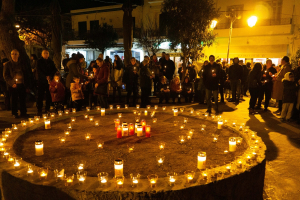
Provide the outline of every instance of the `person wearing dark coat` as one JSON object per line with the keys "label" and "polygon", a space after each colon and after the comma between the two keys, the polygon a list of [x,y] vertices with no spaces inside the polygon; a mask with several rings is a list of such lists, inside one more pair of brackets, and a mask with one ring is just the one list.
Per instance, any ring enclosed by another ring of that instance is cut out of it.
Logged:
{"label": "person wearing dark coat", "polygon": [[26,101],[26,90],[28,90],[31,86],[31,82],[33,78],[32,73],[30,66],[23,63],[22,62],[19,58],[19,51],[15,49],[11,51],[11,60],[7,62],[4,64],[3,73],[4,80],[5,80],[8,87],[9,92],[11,95],[11,103],[12,109],[11,107],[13,118],[18,118],[19,117],[18,112],[18,103],[20,103],[20,115],[25,118],[29,116],[27,116]]}
{"label": "person wearing dark coat", "polygon": [[259,94],[260,88],[262,84],[261,82],[261,78],[262,74],[261,75],[262,67],[261,63],[256,63],[251,71],[250,70],[249,77],[249,83],[248,81],[249,87],[250,96],[249,107],[249,114],[255,114],[254,110]]}
{"label": "person wearing dark coat", "polygon": [[239,101],[241,90],[241,83],[243,76],[243,68],[240,64],[239,66],[239,60],[236,56],[233,61],[233,65],[230,66],[228,72],[228,78],[230,82],[232,93],[232,98],[231,102],[235,102],[238,103]]}
{"label": "person wearing dark coat", "polygon": [[66,58],[62,60],[64,61],[62,62],[64,69],[65,73],[68,73],[69,72],[69,68],[67,67],[67,63],[70,61],[69,54],[66,54]]}
{"label": "person wearing dark coat", "polygon": [[221,77],[221,69],[220,65],[215,62],[215,57],[212,55],[209,56],[209,60],[210,62],[205,66],[204,66],[202,75],[203,77],[203,82],[206,89],[206,100],[208,109],[207,110],[208,113],[211,114],[211,109],[212,105],[211,100],[212,92],[215,103],[215,111],[218,115],[219,111],[218,106],[218,91],[219,85],[218,87]]}
{"label": "person wearing dark coat", "polygon": [[150,69],[152,73],[152,75],[154,75],[153,81],[154,89],[154,94],[156,94],[157,90],[157,85],[160,80],[159,81],[160,73],[160,67],[161,69],[159,61],[157,60],[157,56],[154,54],[151,61],[150,62]]}
{"label": "person wearing dark coat", "polygon": [[[109,72],[109,67],[107,63],[104,63],[103,59],[101,58],[97,58],[96,61],[98,68],[96,72],[94,77],[95,87],[95,94],[98,95],[99,103],[100,101],[100,106],[103,108],[108,108],[107,96],[108,96],[107,88]],[[104,89],[99,92],[98,87],[102,87]],[[106,90],[105,88],[106,86]]]}
{"label": "person wearing dark coat", "polygon": [[165,65],[166,65],[166,56],[165,52],[162,52],[162,56],[159,60],[159,62],[161,69],[160,67],[161,72],[161,76],[163,74],[163,70]]}
{"label": "person wearing dark coat", "polygon": [[221,64],[220,66],[221,70],[221,74],[219,87],[219,91],[221,99],[220,102],[223,103],[224,103],[224,88],[225,82],[227,79],[226,68],[226,66],[224,70],[224,68]]}
{"label": "person wearing dark coat", "polygon": [[148,105],[150,104],[150,98],[149,98],[151,94],[152,80],[153,77],[149,66],[150,58],[147,56],[145,56],[144,60],[140,65],[140,75],[139,73],[140,78],[141,96],[141,107],[144,108]]}
{"label": "person wearing dark coat", "polygon": [[162,66],[163,71],[163,75],[167,77],[165,78],[167,78],[169,82],[173,79],[174,71],[175,73],[175,65],[173,61],[171,60],[170,59],[170,55],[168,54],[166,54],[166,59],[165,64],[166,65]]}
{"label": "person wearing dark coat", "polygon": [[167,83],[167,78],[165,76],[161,76],[160,78],[160,82],[157,85],[157,90],[158,90],[157,94],[159,98],[159,104],[161,104],[164,99],[166,104],[170,103],[169,102],[170,94],[170,89],[168,84]]}
{"label": "person wearing dark coat", "polygon": [[185,99],[185,103],[191,103],[193,96],[193,86],[188,76],[186,76],[183,83],[182,84],[182,94]]}
{"label": "person wearing dark coat", "polygon": [[271,77],[277,73],[277,70],[273,67],[272,66],[272,60],[268,59],[266,63],[266,68],[262,73],[262,77],[261,81],[262,83],[262,87],[260,87],[260,92],[258,100],[258,103],[256,108],[259,109],[261,108],[261,103],[265,95],[265,98],[264,111],[268,111],[269,100],[270,102],[273,86],[273,77]]}
{"label": "person wearing dark coat", "polygon": [[135,106],[136,104],[137,97],[138,93],[138,89],[139,83],[138,84],[139,74],[138,76],[139,71],[139,67],[134,57],[132,57],[131,60],[130,64],[125,68],[125,71],[123,77],[123,83],[127,84],[126,85],[127,94],[126,99],[127,104],[131,103],[130,102],[130,99],[132,93],[133,95],[132,102],[132,106]]}
{"label": "person wearing dark coat", "polygon": [[42,58],[39,59],[37,63],[38,81],[38,95],[37,104],[38,116],[42,115],[43,101],[45,93],[46,93],[46,103],[45,112],[49,112],[50,108],[51,100],[51,96],[49,90],[49,84],[54,75],[57,71],[57,67],[56,69],[54,62],[49,58],[49,51],[47,50],[43,50],[42,53]]}

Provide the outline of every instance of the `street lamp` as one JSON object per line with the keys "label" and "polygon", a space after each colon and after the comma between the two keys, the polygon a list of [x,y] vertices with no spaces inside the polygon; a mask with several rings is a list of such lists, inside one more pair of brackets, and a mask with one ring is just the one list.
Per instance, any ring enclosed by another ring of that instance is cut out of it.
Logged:
{"label": "street lamp", "polygon": [[251,27],[255,26],[256,23],[258,18],[256,16],[252,16],[246,21],[248,22],[248,26]]}
{"label": "street lamp", "polygon": [[217,23],[217,21],[216,20],[212,20],[210,27],[212,29],[214,29],[216,27]]}

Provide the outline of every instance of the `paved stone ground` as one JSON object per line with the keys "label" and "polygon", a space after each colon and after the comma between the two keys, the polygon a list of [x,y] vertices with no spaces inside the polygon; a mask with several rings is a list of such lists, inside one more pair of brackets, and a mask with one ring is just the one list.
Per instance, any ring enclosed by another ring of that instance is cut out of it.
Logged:
{"label": "paved stone ground", "polygon": [[[266,153],[267,162],[265,180],[265,192],[264,199],[280,200],[285,199],[292,200],[299,199],[300,193],[300,178],[299,180],[300,172],[299,164],[300,162],[300,126],[295,123],[281,123],[279,119],[270,112],[249,116],[248,112],[249,98],[244,98],[246,100],[237,105],[232,103],[220,104],[220,111],[223,111],[224,118],[235,119],[239,122],[244,122],[262,138],[268,149]],[[20,123],[21,119],[15,119],[11,117],[11,111],[0,111],[0,131],[4,130],[4,128],[11,127],[11,124],[16,123]],[[182,104],[178,106],[192,107],[195,109],[207,110],[205,105],[192,104],[191,105]],[[31,102],[31,108],[28,108],[28,114],[34,116],[36,112],[36,109]],[[271,111],[275,111],[275,108],[270,108]],[[158,102],[153,100],[153,104]],[[170,104],[167,106],[174,106]]]}

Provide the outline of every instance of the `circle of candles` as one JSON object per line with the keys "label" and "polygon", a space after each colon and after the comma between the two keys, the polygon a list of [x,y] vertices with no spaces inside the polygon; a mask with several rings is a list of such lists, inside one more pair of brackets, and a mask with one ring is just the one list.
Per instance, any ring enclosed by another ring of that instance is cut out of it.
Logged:
{"label": "circle of candles", "polygon": [[101,108],[101,116],[105,116],[105,108]]}
{"label": "circle of candles", "polygon": [[89,121],[92,122],[94,121],[94,116],[89,116]]}
{"label": "circle of candles", "polygon": [[108,173],[106,172],[101,172],[97,174],[98,178],[98,182],[99,181],[101,185],[106,185],[108,180]]}
{"label": "circle of candles", "polygon": [[80,184],[83,184],[85,182],[87,174],[87,172],[85,171],[81,172],[83,171],[79,171],[78,173],[77,171],[77,178]]}
{"label": "circle of candles", "polygon": [[39,169],[39,171],[38,171],[40,179],[46,179],[48,174],[48,168],[46,169]]}
{"label": "circle of candles", "polygon": [[174,108],[173,110],[174,116],[178,116],[178,108]]}
{"label": "circle of candles", "polygon": [[118,105],[115,107],[119,110],[120,109],[120,105]]}
{"label": "circle of candles", "polygon": [[158,109],[158,105],[155,105],[154,108],[156,111]]}
{"label": "circle of candles", "polygon": [[45,119],[44,124],[45,122],[45,129],[51,129],[51,121],[49,119]]}
{"label": "circle of candles", "polygon": [[140,107],[140,105],[138,104],[136,104],[136,109],[139,109]]}
{"label": "circle of candles", "polygon": [[219,119],[217,123],[218,123],[218,129],[222,129],[223,127],[223,120],[221,119]]}
{"label": "circle of candles", "polygon": [[59,137],[60,143],[65,143],[66,139],[66,137],[62,136],[63,137]]}
{"label": "circle of candles", "polygon": [[112,111],[113,108],[113,105],[109,105],[109,107]]}
{"label": "circle of candles", "polygon": [[99,126],[100,125],[98,120],[95,121],[95,126]]}
{"label": "circle of candles", "polygon": [[76,119],[76,117],[71,117],[71,123],[75,123]]}
{"label": "circle of candles", "polygon": [[40,116],[34,116],[34,118],[35,122],[39,122],[40,120]]}
{"label": "circle of candles", "polygon": [[150,125],[146,125],[145,134],[146,132],[146,137],[151,137],[151,126]]}
{"label": "circle of candles", "polygon": [[156,186],[157,180],[158,180],[158,176],[155,174],[150,174],[152,175],[148,175],[147,177],[150,183],[150,187],[153,188],[157,187]]}
{"label": "circle of candles", "polygon": [[185,143],[185,139],[186,139],[184,135],[180,135],[179,138],[179,143],[181,144]]}
{"label": "circle of candles", "polygon": [[135,175],[131,174],[130,173],[131,183],[132,188],[133,187],[137,187],[140,177],[140,174]]}
{"label": "circle of candles", "polygon": [[205,169],[206,167],[206,152],[198,152],[198,157],[197,168],[201,170],[201,169]]}
{"label": "circle of candles", "polygon": [[91,134],[90,133],[86,133],[85,135],[85,139],[86,141],[90,141],[91,137]]}
{"label": "circle of candles", "polygon": [[86,107],[86,111],[89,112],[90,112],[90,107]]}
{"label": "circle of candles", "polygon": [[159,166],[163,165],[163,164],[165,157],[166,156],[160,155],[158,156],[156,156],[158,165]]}
{"label": "circle of candles", "polygon": [[123,175],[123,160],[121,159],[116,159],[114,162],[115,176],[116,177],[122,177]]}
{"label": "circle of candles", "polygon": [[118,113],[118,117],[121,118],[122,117],[122,113]]}
{"label": "circle of candles", "polygon": [[229,151],[232,152],[236,151],[236,138],[234,137],[230,137],[229,140]]}
{"label": "circle of candles", "polygon": [[159,142],[159,148],[160,150],[164,150],[165,146],[165,143],[163,142]]}
{"label": "circle of candles", "polygon": [[134,148],[134,144],[129,144],[127,145],[128,149],[128,152],[131,153],[133,152]]}
{"label": "circle of candles", "polygon": [[188,183],[192,183],[195,175],[195,172],[190,170],[188,170],[184,172],[187,182]]}
{"label": "circle of candles", "polygon": [[167,175],[169,179],[169,185],[172,186],[175,184],[177,176],[177,173],[173,172],[168,172]]}
{"label": "circle of candles", "polygon": [[39,140],[35,142],[35,154],[36,156],[40,156],[44,155],[43,146],[44,146],[43,141]]}
{"label": "circle of candles", "polygon": [[27,122],[25,121],[21,121],[21,125],[22,127],[26,127],[27,126]]}

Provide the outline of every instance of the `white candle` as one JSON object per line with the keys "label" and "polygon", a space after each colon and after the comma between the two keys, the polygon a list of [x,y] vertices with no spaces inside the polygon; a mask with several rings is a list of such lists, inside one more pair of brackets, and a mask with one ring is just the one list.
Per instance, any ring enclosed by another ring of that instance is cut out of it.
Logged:
{"label": "white candle", "polygon": [[223,120],[219,120],[218,123],[218,129],[222,129],[223,125]]}
{"label": "white candle", "polygon": [[236,138],[232,137],[230,137],[229,140],[229,151],[232,152],[236,151]]}
{"label": "white candle", "polygon": [[36,141],[35,144],[35,155],[38,156],[42,156],[44,154],[43,149],[43,141]]}
{"label": "white candle", "polygon": [[126,125],[125,124],[122,128],[122,136],[128,136],[129,135],[128,132],[128,126]]}
{"label": "white candle", "polygon": [[139,137],[143,136],[143,129],[142,125],[137,125],[137,136]]}
{"label": "white candle", "polygon": [[205,169],[206,167],[206,152],[200,152],[199,151],[198,156],[197,168],[201,170],[201,169]]}
{"label": "white candle", "polygon": [[176,108],[174,108],[174,112],[173,110],[174,114],[174,116],[178,116],[178,109]]}
{"label": "white candle", "polygon": [[148,111],[146,109],[144,112],[145,116],[149,115],[148,114]]}
{"label": "white candle", "polygon": [[105,116],[105,108],[101,108],[101,116]]}
{"label": "white candle", "polygon": [[122,177],[123,175],[123,160],[119,159],[117,160],[115,160],[114,165],[115,173],[115,177]]}
{"label": "white candle", "polygon": [[45,129],[51,129],[51,124],[50,120],[45,120]]}

